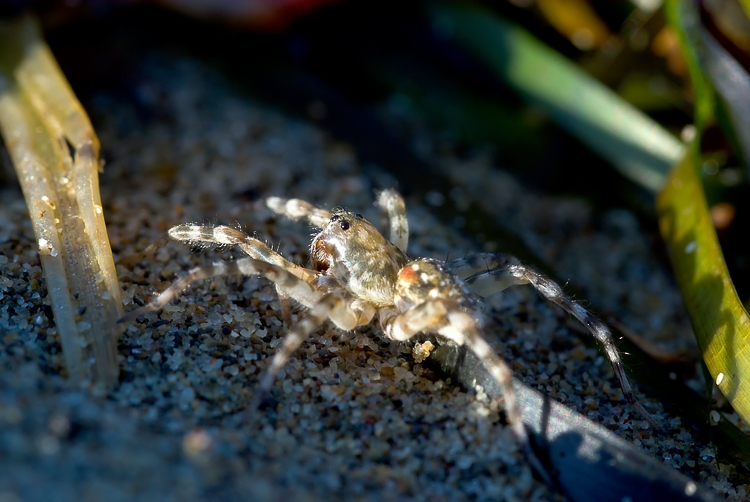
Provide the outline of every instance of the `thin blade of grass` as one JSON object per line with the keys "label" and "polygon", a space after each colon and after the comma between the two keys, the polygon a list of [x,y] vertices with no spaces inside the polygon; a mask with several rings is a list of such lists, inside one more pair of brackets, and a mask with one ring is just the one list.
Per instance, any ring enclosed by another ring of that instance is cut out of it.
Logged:
{"label": "thin blade of grass", "polygon": [[[749,158],[741,137],[747,135],[747,118],[746,93],[742,90],[749,85],[747,75],[701,26],[696,4],[669,0],[666,5],[668,21],[677,34],[687,61],[695,91],[695,117],[696,137],[690,152],[675,168],[657,202],[661,234],[669,250],[673,268],[707,367],[712,379],[718,386],[741,417],[747,422],[750,418],[750,318],[737,294],[725,262],[711,217],[699,173],[701,158],[699,139],[703,130],[713,122],[716,110],[713,83],[720,86],[728,107],[733,109],[732,124],[723,124],[731,138],[737,132],[741,140],[735,143],[745,158]],[[727,68],[734,66],[742,75],[727,83]]]}
{"label": "thin blade of grass", "polygon": [[696,171],[692,154],[687,154],[676,167],[662,192],[656,199],[660,230],[668,248],[674,271],[706,364],[715,382],[741,417],[750,424],[750,324],[750,319],[737,294],[727,269],[709,211],[702,185]]}
{"label": "thin blade of grass", "polygon": [[99,143],[88,118],[57,65],[33,18],[25,17],[0,23],[0,130],[11,157],[28,206],[63,351],[68,375],[74,384],[86,382],[107,387],[116,381],[118,374],[115,342],[120,329],[115,322],[123,314],[119,286],[106,230],[98,187]]}
{"label": "thin blade of grass", "polygon": [[676,34],[683,55],[686,61],[691,82],[693,86],[695,95],[693,119],[697,134],[696,140],[692,142],[696,156],[699,152],[699,138],[704,128],[713,121],[715,102],[713,88],[701,69],[696,48],[690,41],[697,36],[699,17],[694,7],[690,8],[689,3],[676,0],[666,0],[665,5],[665,10],[667,21]]}

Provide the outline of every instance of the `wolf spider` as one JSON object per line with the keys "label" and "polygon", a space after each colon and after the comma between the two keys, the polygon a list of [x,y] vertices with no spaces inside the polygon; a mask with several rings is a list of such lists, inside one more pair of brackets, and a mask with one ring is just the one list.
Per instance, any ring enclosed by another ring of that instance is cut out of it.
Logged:
{"label": "wolf spider", "polygon": [[422,332],[438,335],[470,349],[500,386],[508,422],[520,446],[538,472],[549,482],[548,476],[531,450],[513,389],[511,369],[482,337],[483,320],[478,297],[493,294],[515,285],[530,284],[546,299],[560,306],[584,325],[603,346],[628,402],[657,430],[657,424],[635,398],[610,331],[603,323],[564,293],[558,284],[508,254],[484,253],[447,262],[426,258],[411,259],[406,255],[409,233],[403,198],[394,190],[385,190],[378,195],[378,204],[387,211],[390,223],[390,239],[386,238],[359,214],[340,209],[329,212],[300,199],[267,198],[266,205],[274,212],[295,220],[304,218],[321,231],[311,240],[309,269],[290,262],[258,240],[230,227],[183,224],[171,228],[168,233],[172,239],[198,244],[236,245],[249,256],[230,262],[219,262],[194,268],[177,280],[148,304],[126,315],[124,321],[161,308],[193,281],[230,274],[262,275],[274,283],[280,297],[285,320],[289,323],[289,298],[308,308],[307,314],[291,327],[262,380],[249,409],[255,409],[288,359],[312,331],[327,320],[345,332],[369,323],[376,315],[384,335],[392,340],[405,341]]}

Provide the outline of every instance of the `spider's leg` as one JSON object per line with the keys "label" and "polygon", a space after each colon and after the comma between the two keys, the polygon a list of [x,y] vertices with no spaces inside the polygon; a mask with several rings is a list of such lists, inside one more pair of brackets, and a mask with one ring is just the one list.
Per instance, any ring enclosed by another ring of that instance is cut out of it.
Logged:
{"label": "spider's leg", "polygon": [[389,240],[403,252],[406,253],[408,244],[409,234],[409,228],[404,201],[402,196],[394,189],[388,189],[378,193],[377,205],[385,209],[389,217],[390,229],[390,233]]}
{"label": "spider's leg", "polygon": [[168,232],[170,238],[194,244],[204,242],[222,245],[236,245],[244,252],[253,259],[260,260],[285,269],[302,279],[309,280],[314,273],[287,260],[282,256],[257,239],[253,238],[241,231],[227,226],[205,226],[190,224],[182,224],[171,228]]}
{"label": "spider's leg", "polygon": [[625,398],[649,423],[657,431],[662,430],[636,398],[625,372],[621,358],[610,330],[605,324],[566,294],[558,284],[543,274],[528,266],[524,265],[513,256],[501,254],[483,254],[471,259],[475,264],[465,267],[462,271],[477,270],[481,262],[485,263],[484,271],[468,275],[464,280],[475,293],[486,296],[515,285],[531,284],[544,298],[558,305],[584,325],[603,347],[619,381]]}
{"label": "spider's leg", "polygon": [[288,326],[291,325],[292,319],[292,306],[289,295],[285,293],[278,287],[276,287],[277,293],[279,300],[280,305],[280,309],[284,323]]}
{"label": "spider's leg", "polygon": [[534,468],[549,486],[554,488],[554,484],[541,463],[531,448],[527,431],[524,425],[512,384],[512,372],[506,362],[501,359],[478,332],[472,316],[460,310],[460,305],[438,299],[424,302],[396,316],[384,316],[381,320],[386,335],[392,339],[404,341],[421,332],[429,332],[436,333],[470,349],[499,385],[504,401],[504,407],[508,422],[519,446]]}
{"label": "spider's leg", "polygon": [[[184,224],[173,227],[169,230],[169,235],[172,239],[193,243],[208,242],[221,245],[237,245],[241,250],[254,259],[261,260],[285,269],[301,279],[311,282],[314,273],[287,260],[260,241],[236,229],[225,226],[204,226],[189,224]],[[289,298],[277,285],[276,289],[279,297],[283,320],[287,325],[291,324],[291,310]]]}
{"label": "spider's leg", "polygon": [[304,341],[314,329],[329,319],[338,327],[345,330],[350,330],[360,325],[369,323],[375,310],[365,305],[362,306],[341,289],[323,296],[320,300],[301,320],[291,327],[280,348],[274,356],[246,413],[250,413],[257,409],[266,393],[270,390],[278,374],[295,351]]}
{"label": "spider's leg", "polygon": [[284,268],[263,261],[250,258],[244,258],[231,262],[217,262],[210,265],[196,267],[190,270],[188,274],[178,279],[148,304],[125,315],[118,322],[128,321],[146,313],[160,309],[176,296],[191,283],[195,281],[225,275],[262,275],[274,282],[281,291],[306,306],[313,306],[319,303],[322,294],[310,283],[298,277]]}
{"label": "spider's leg", "polygon": [[[460,258],[451,260],[445,263],[445,267],[451,274],[455,275],[464,280],[494,271],[506,269],[511,265],[520,264],[519,260],[511,255],[495,253],[479,253]],[[491,284],[487,286],[488,290],[487,294],[483,294],[479,291],[474,292],[485,297],[515,284],[508,284],[502,287],[502,282],[498,279],[500,271]],[[484,284],[478,284],[477,287],[482,287]]]}
{"label": "spider's leg", "polygon": [[277,197],[270,197],[266,199],[266,205],[273,211],[278,214],[283,215],[293,220],[297,220],[303,218],[307,218],[308,222],[314,226],[322,229],[328,223],[332,216],[329,211],[315,207],[309,202],[299,199],[285,199]]}

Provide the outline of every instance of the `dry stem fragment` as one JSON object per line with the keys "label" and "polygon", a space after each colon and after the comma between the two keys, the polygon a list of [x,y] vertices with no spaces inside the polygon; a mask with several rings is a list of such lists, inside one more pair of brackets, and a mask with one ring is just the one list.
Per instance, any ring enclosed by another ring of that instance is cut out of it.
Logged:
{"label": "dry stem fragment", "polygon": [[118,369],[116,358],[115,343],[119,328],[114,322],[123,314],[120,294],[103,215],[98,185],[99,143],[88,118],[43,40],[35,20],[29,16],[0,24],[0,130],[11,157],[26,200],[39,249],[40,257],[69,376],[74,383],[87,382],[105,387],[116,381]]}

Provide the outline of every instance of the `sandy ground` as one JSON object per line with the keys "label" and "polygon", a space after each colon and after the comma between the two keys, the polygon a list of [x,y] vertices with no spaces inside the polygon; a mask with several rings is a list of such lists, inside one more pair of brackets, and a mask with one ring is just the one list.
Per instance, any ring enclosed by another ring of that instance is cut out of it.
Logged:
{"label": "sandy ground", "polygon": [[[411,345],[387,341],[374,326],[343,334],[327,324],[314,333],[285,368],[263,409],[248,417],[241,414],[285,331],[273,286],[259,278],[222,278],[195,284],[168,307],[128,323],[118,344],[122,380],[106,399],[68,387],[60,374],[63,358],[42,290],[43,278],[21,191],[11,183],[0,194],[0,501],[71,500],[184,500],[245,498],[253,500],[559,500],[534,476],[505,425],[501,408],[440,379],[412,359]],[[323,207],[347,206],[382,226],[382,216],[373,205],[374,190],[398,185],[392,176],[375,168],[364,170],[351,149],[304,120],[290,117],[235,91],[222,75],[196,61],[155,55],[142,61],[137,108],[117,93],[102,89],[89,104],[107,164],[101,179],[104,207],[126,310],[132,310],[169,285],[176,275],[200,263],[238,256],[236,249],[197,253],[171,242],[151,255],[132,259],[174,225],[186,222],[228,223],[263,237],[288,258],[304,264],[311,228],[276,217],[258,201],[269,195],[304,198]],[[419,129],[413,138],[417,152],[462,183],[453,194],[422,194],[406,201],[412,229],[411,255],[442,258],[482,251],[455,231],[455,223],[437,220],[423,201],[438,205],[442,197],[481,197],[536,253],[558,266],[558,274],[579,286],[597,308],[615,313],[628,326],[670,347],[690,347],[690,333],[678,294],[667,273],[655,262],[635,217],[623,209],[596,216],[584,202],[531,193],[480,155],[468,160],[438,154],[427,130]],[[716,462],[713,447],[701,442],[658,402],[637,390],[638,397],[671,432],[657,437],[625,402],[608,364],[599,351],[586,345],[565,315],[543,302],[533,290],[517,289],[487,300],[488,338],[510,362],[518,378],[605,426],[730,500],[745,499],[747,485],[733,485],[734,468]],[[381,111],[398,124],[408,120],[387,107]]]}

